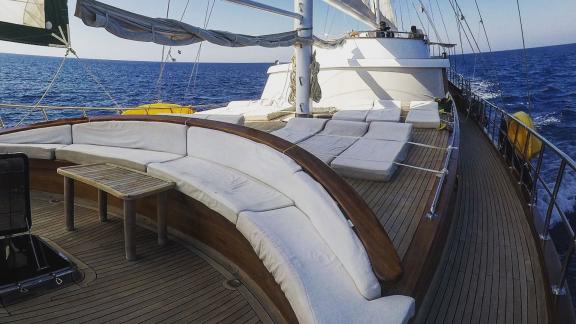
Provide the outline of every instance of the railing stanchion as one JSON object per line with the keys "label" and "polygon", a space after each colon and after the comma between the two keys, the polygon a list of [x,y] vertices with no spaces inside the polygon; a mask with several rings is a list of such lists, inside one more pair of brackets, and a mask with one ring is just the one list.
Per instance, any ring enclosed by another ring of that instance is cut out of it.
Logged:
{"label": "railing stanchion", "polygon": [[546,147],[542,146],[541,150],[540,150],[536,167],[535,172],[533,178],[533,184],[531,196],[531,203],[534,204],[530,207],[534,207],[536,204],[536,194],[537,196],[536,188],[540,177],[541,167],[543,162],[544,152]]}
{"label": "railing stanchion", "polygon": [[549,233],[549,228],[552,214],[556,200],[558,192],[560,188],[563,177],[566,164],[566,160],[563,159],[560,164],[560,166],[557,175],[555,184],[548,206],[545,219],[543,232],[540,237],[543,240],[550,240]]}
{"label": "railing stanchion", "polygon": [[569,262],[572,257],[574,253],[576,243],[572,237],[572,241],[563,261],[560,275],[560,279],[557,285],[553,285],[551,288],[556,300],[558,296],[566,295],[566,290],[565,286],[567,274],[567,269]]}
{"label": "railing stanchion", "polygon": [[521,163],[520,164],[520,177],[518,183],[520,185],[522,185],[524,181],[524,169],[528,160],[528,150],[529,144],[531,137],[531,133],[527,131],[527,136],[525,139],[525,141],[522,152],[522,156],[520,158]]}

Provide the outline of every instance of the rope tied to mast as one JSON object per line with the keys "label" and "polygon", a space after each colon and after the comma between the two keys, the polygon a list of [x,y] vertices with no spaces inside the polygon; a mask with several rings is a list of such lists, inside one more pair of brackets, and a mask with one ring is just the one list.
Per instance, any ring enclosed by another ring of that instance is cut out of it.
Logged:
{"label": "rope tied to mast", "polygon": [[[320,71],[320,65],[316,59],[316,51],[313,51],[312,58],[310,66],[310,96],[313,101],[317,103],[321,100],[322,96],[321,88],[319,82],[318,75]],[[290,77],[290,90],[288,98],[288,102],[292,105],[296,105],[296,58],[294,55],[291,60]]]}

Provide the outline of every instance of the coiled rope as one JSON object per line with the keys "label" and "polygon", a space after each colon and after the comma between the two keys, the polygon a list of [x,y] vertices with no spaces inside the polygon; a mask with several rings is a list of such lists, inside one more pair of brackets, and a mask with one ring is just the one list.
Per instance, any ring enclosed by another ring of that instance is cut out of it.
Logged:
{"label": "coiled rope", "polygon": [[[320,65],[316,59],[316,52],[314,51],[312,55],[312,58],[310,66],[311,79],[310,80],[310,96],[313,101],[317,103],[322,99],[322,93],[318,78],[318,75],[320,71]],[[292,105],[296,105],[296,59],[293,55],[291,62],[290,81],[290,90],[288,98],[288,102]]]}

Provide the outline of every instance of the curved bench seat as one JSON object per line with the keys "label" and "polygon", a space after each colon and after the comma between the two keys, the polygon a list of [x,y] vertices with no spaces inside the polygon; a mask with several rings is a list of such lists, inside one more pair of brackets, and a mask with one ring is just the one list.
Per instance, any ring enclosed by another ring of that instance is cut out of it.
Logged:
{"label": "curved bench seat", "polygon": [[372,300],[368,300],[357,293],[357,289],[343,266],[327,244],[320,237],[306,215],[295,206],[264,212],[242,212],[238,219],[237,228],[248,240],[266,267],[273,275],[289,300],[300,323],[406,323],[414,315],[415,307],[414,299],[406,296],[389,296]]}
{"label": "curved bench seat", "polygon": [[32,159],[53,160],[55,157],[55,153],[56,149],[62,148],[67,145],[61,144],[20,144],[4,143],[0,143],[0,154],[17,153],[23,153]]}
{"label": "curved bench seat", "polygon": [[[284,140],[274,147],[265,141],[280,139],[230,124],[225,125],[206,120],[195,120],[178,124],[183,120],[175,119],[170,122],[132,120],[124,121],[97,120],[89,122],[79,121],[72,126],[70,143],[58,144],[67,146],[55,148],[56,158],[76,163],[111,162],[139,170],[176,182],[178,191],[198,201],[228,220],[250,244],[268,271],[279,285],[300,323],[354,322],[359,323],[406,323],[414,314],[414,298],[399,296],[381,297],[382,290],[367,251],[370,243],[379,242],[378,249],[391,242],[381,240],[377,220],[356,216],[357,224],[348,219],[351,208],[358,214],[370,216],[370,209],[359,201],[354,205],[354,192],[347,192],[345,185],[329,192],[327,188],[340,180],[335,174],[328,185],[325,172],[323,183],[311,176],[310,170],[333,172],[311,156],[307,166],[296,155],[309,154]],[[401,273],[396,254],[391,254],[385,265],[390,267],[390,273]],[[364,236],[362,242],[356,233],[365,230],[366,224],[376,224],[369,229],[372,236]],[[332,135],[332,128],[338,128],[342,122],[334,122],[327,132]],[[346,194],[346,201],[334,197]],[[25,137],[20,137],[19,141],[28,144]],[[226,241],[226,236],[215,240]],[[365,127],[357,131],[366,133]]]}
{"label": "curved bench seat", "polygon": [[148,167],[149,174],[175,182],[179,191],[199,201],[228,219],[235,224],[239,213],[245,211],[265,211],[294,205],[292,200],[273,188],[243,173],[216,163],[193,157],[187,157],[164,163],[152,163]]}

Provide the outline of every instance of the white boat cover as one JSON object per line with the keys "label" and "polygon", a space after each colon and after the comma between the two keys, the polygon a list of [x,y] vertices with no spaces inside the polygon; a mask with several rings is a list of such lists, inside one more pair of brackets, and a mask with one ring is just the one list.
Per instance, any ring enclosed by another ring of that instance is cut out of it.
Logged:
{"label": "white boat cover", "polygon": [[[309,43],[309,39],[298,37],[298,31],[292,31],[281,33],[256,36],[232,33],[224,31],[202,29],[173,19],[148,17],[117,8],[94,0],[77,0],[75,16],[81,19],[87,26],[99,28],[103,28],[118,37],[135,41],[148,42],[169,46],[180,46],[194,44],[202,41],[206,41],[217,45],[231,47],[259,46],[271,48],[278,47],[289,47],[299,43]],[[331,47],[340,45],[344,40],[340,39],[331,41],[322,40],[314,37],[314,45],[321,47]]]}

